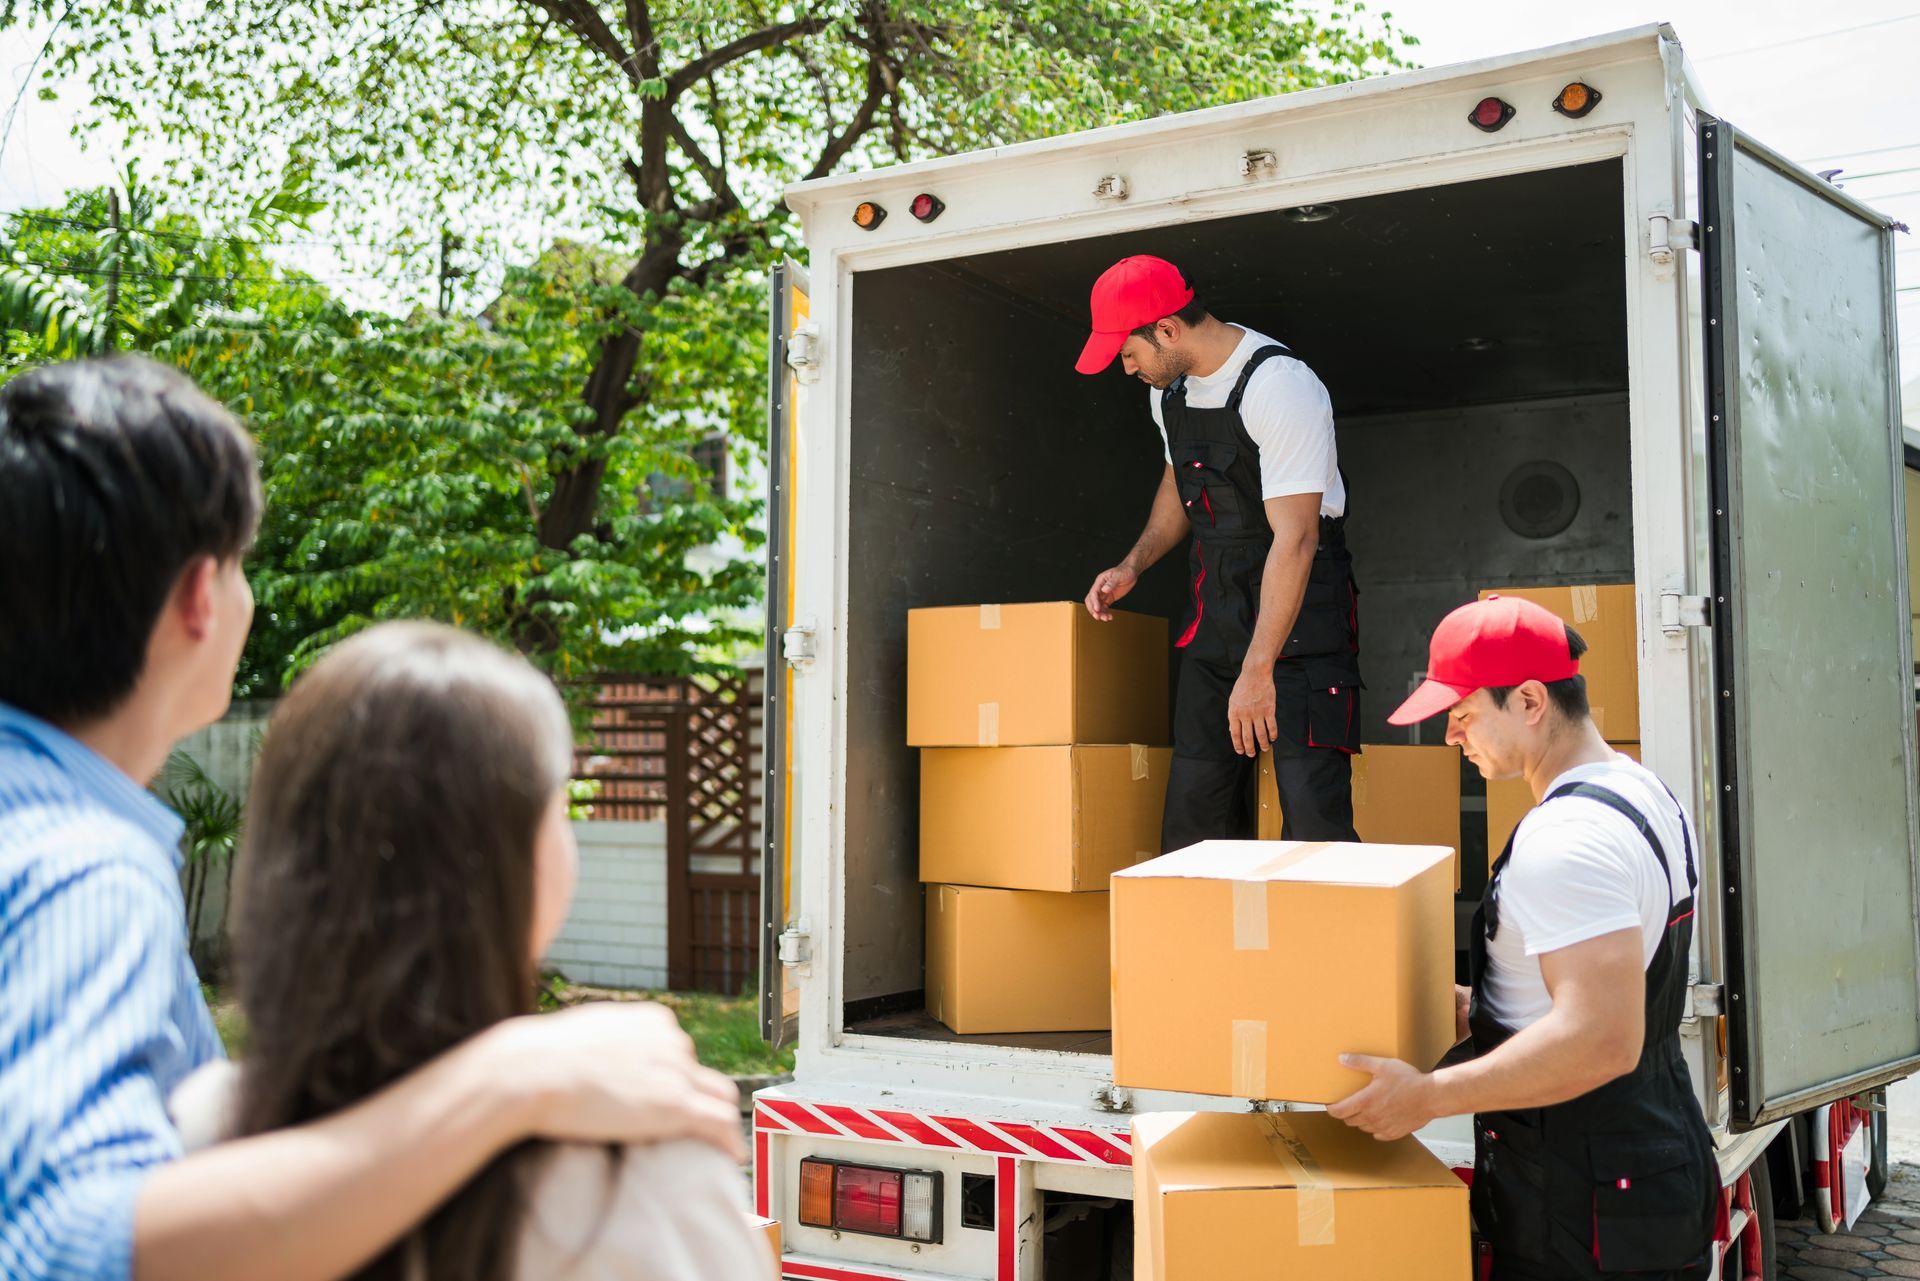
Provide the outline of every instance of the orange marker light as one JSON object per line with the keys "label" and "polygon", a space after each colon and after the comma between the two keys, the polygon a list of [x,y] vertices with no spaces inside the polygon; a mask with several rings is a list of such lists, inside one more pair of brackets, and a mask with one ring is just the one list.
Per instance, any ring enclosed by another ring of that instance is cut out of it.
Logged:
{"label": "orange marker light", "polygon": [[806,1159],[800,1164],[801,1184],[799,1220],[803,1225],[828,1228],[833,1227],[833,1209],[834,1165],[829,1162]]}
{"label": "orange marker light", "polygon": [[888,214],[885,208],[874,202],[866,201],[857,206],[853,216],[854,223],[864,230],[873,231],[884,221]]}
{"label": "orange marker light", "polygon": [[1576,81],[1565,86],[1551,105],[1555,111],[1570,118],[1580,118],[1589,113],[1601,101],[1601,93],[1585,83]]}

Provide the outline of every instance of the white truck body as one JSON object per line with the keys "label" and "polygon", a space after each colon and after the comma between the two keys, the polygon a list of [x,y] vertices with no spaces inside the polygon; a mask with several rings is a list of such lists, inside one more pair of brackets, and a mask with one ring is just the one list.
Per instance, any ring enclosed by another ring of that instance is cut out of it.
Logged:
{"label": "white truck body", "polygon": [[[1651,26],[1521,55],[1413,72],[792,187],[811,255],[809,289],[789,274],[775,316],[766,992],[772,1026],[798,1027],[796,1079],[755,1099],[756,1201],[784,1230],[788,1278],[1036,1278],[1075,1198],[1128,1199],[1127,1115],[1165,1108],[1247,1108],[1250,1101],[1115,1090],[1102,1048],[1046,1037],[952,1038],[914,1008],[923,923],[913,844],[913,756],[903,738],[905,606],[1077,597],[1138,531],[1160,465],[1142,388],[1073,374],[1093,275],[1124,252],[1161,252],[1183,265],[1221,318],[1250,322],[1295,347],[1332,389],[1348,473],[1370,721],[1377,724],[1421,666],[1428,627],[1476,586],[1632,580],[1637,590],[1642,759],[1686,800],[1702,830],[1693,998],[1681,1032],[1729,1186],[1734,1238],[1750,1223],[1741,1178],[1788,1119],[1910,1073],[1920,1058],[1920,986],[1915,985],[1914,740],[1888,222],[1713,121],[1672,29]],[[804,1226],[797,1220],[798,1161],[811,1156],[942,1172],[942,1241],[923,1245]],[[1528,539],[1494,525],[1473,468],[1545,455],[1577,483],[1566,534]],[[1829,538],[1785,472],[1849,511],[1856,537],[1791,558],[1782,527]],[[1455,1118],[1420,1136],[1454,1166],[1471,1165],[1469,1127]],[[1832,872],[1808,881],[1783,846],[1826,832]],[[1823,417],[1813,471],[1778,428],[1795,412]],[[1547,107],[1574,80],[1601,91],[1592,113],[1571,119]],[[1517,108],[1496,133],[1467,120],[1486,96]],[[1178,568],[1139,601],[1177,609]],[[909,211],[922,191],[946,206],[924,226]],[[892,213],[871,231],[852,218],[863,200]],[[1869,446],[1885,421],[1885,493]],[[1486,297],[1475,298],[1472,254],[1486,254]],[[1831,653],[1798,690],[1781,677]],[[1799,722],[1803,763],[1777,742]],[[1768,310],[1775,280],[1799,311]]]}

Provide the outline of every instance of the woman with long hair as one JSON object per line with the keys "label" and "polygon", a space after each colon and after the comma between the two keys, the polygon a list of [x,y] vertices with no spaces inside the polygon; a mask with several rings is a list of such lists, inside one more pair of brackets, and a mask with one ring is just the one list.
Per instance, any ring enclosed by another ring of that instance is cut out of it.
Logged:
{"label": "woman with long hair", "polygon": [[[572,739],[564,707],[549,681],[529,664],[479,639],[433,623],[378,626],[339,645],[294,685],[272,720],[254,776],[232,907],[235,972],[248,1035],[244,1060],[223,1079],[187,1081],[175,1103],[183,1135],[247,1136],[301,1123],[348,1107],[464,1039],[533,1008],[537,963],[565,919],[578,859],[566,810]],[[396,1245],[356,1274],[359,1281],[735,1281],[771,1276],[771,1261],[746,1224],[741,1173],[716,1148],[687,1141],[618,1149],[531,1142],[502,1153]]]}

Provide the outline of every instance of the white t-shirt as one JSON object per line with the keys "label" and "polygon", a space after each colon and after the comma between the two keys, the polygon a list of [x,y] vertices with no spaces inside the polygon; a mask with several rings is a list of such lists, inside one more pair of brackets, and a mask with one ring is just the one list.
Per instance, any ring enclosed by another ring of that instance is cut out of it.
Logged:
{"label": "white t-shirt", "polygon": [[1643,938],[1643,966],[1650,963],[1677,904],[1688,896],[1682,823],[1699,867],[1698,834],[1655,775],[1632,759],[1616,753],[1611,761],[1574,767],[1555,779],[1548,792],[1573,782],[1591,782],[1614,792],[1645,816],[1667,856],[1669,874],[1664,881],[1652,850],[1631,820],[1601,802],[1573,795],[1537,807],[1521,819],[1500,885],[1498,930],[1489,942],[1482,994],[1487,1011],[1503,1025],[1516,1031],[1537,1021],[1552,1009],[1538,957],[1611,932],[1638,926]]}
{"label": "white t-shirt", "polygon": [[[1327,389],[1304,363],[1285,354],[1270,358],[1251,375],[1239,409],[1246,431],[1258,448],[1263,499],[1318,492],[1322,495],[1321,514],[1332,518],[1345,515],[1346,495],[1338,469],[1332,409]],[[1247,360],[1262,347],[1277,345],[1274,339],[1243,327],[1243,338],[1225,364],[1206,378],[1188,375],[1185,382],[1186,403],[1193,408],[1224,408]],[[1170,463],[1159,388],[1150,390],[1150,408]]]}

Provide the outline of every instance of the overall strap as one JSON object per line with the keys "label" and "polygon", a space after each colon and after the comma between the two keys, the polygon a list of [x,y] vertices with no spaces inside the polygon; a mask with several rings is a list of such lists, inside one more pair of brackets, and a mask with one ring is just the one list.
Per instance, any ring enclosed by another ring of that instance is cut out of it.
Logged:
{"label": "overall strap", "polygon": [[[1268,360],[1276,356],[1288,354],[1288,348],[1276,343],[1259,348],[1250,356],[1242,370],[1225,404],[1227,409],[1237,414],[1247,385],[1252,375]],[[1176,385],[1182,385],[1185,376]]]}
{"label": "overall strap", "polygon": [[[1604,804],[1629,819],[1652,850],[1666,877],[1671,878],[1670,866],[1663,847],[1643,814],[1629,802],[1611,790],[1590,782],[1576,782],[1564,786],[1549,794],[1542,803],[1566,796],[1578,796]],[[1686,834],[1685,814],[1681,812],[1681,826],[1686,853],[1686,868],[1689,899],[1697,889],[1697,880],[1690,847],[1690,839]]]}

